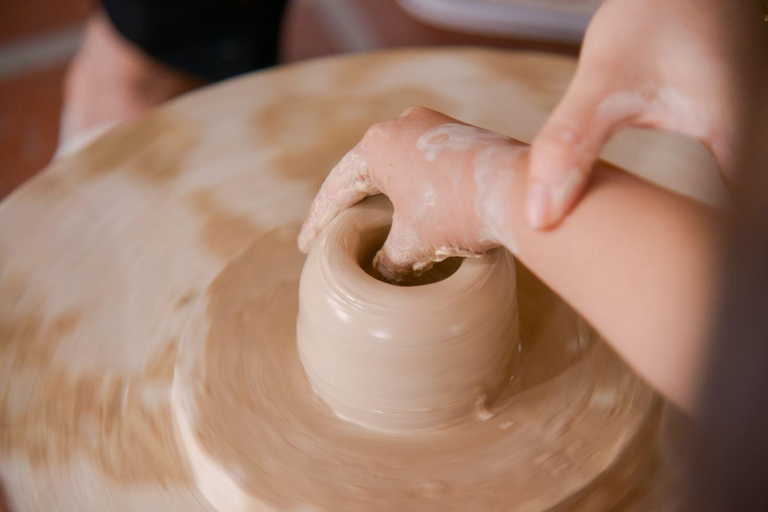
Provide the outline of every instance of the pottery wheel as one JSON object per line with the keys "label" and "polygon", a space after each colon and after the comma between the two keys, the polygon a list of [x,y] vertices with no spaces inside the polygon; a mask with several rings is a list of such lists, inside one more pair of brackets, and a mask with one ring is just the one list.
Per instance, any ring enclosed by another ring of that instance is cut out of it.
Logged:
{"label": "pottery wheel", "polygon": [[[579,336],[546,346],[530,342],[528,357],[536,359],[539,350],[562,349],[563,364],[547,375],[530,377],[519,396],[567,388],[573,399],[556,409],[512,405],[478,425],[493,449],[506,446],[513,432],[531,428],[547,447],[539,452],[530,447],[502,458],[484,451],[477,461],[480,498],[451,484],[450,461],[430,479],[416,478],[421,458],[437,458],[452,432],[394,442],[334,418],[300,378],[285,382],[296,398],[269,432],[243,431],[242,442],[264,442],[264,460],[238,460],[239,446],[219,443],[226,418],[205,419],[205,397],[215,397],[225,409],[243,407],[227,386],[206,389],[206,372],[185,374],[201,389],[192,430],[175,432],[171,393],[175,365],[198,353],[191,345],[204,342],[218,284],[227,279],[242,279],[248,300],[263,306],[241,311],[245,324],[272,332],[290,331],[296,324],[278,321],[296,306],[296,285],[304,259],[295,248],[295,234],[313,196],[332,166],[374,122],[397,116],[406,106],[421,105],[528,142],[562,93],[575,67],[573,60],[542,55],[456,50],[391,52],[323,60],[246,76],[185,96],[143,118],[112,130],[79,153],[58,161],[0,204],[0,472],[6,504],[14,511],[87,510],[210,511],[211,487],[225,493],[230,483],[265,510],[329,510],[323,492],[350,498],[346,510],[360,510],[367,492],[384,490],[379,479],[394,476],[390,494],[371,510],[407,510],[407,503],[435,503],[435,510],[468,509],[466,503],[493,505],[496,487],[484,484],[492,460],[520,491],[519,510],[626,508],[643,502],[642,491],[652,487],[656,464],[652,447],[661,402],[587,329],[589,343]],[[699,199],[717,203],[722,194],[713,162],[699,145],[668,135],[627,132],[613,142],[604,157],[638,174]],[[258,379],[245,368],[249,363],[297,365],[293,344],[281,345],[262,358],[257,345],[250,343],[236,360],[222,350],[217,363],[233,369],[232,378]],[[577,325],[577,317],[522,267],[518,266],[521,324],[536,322],[526,311],[525,297],[541,297]],[[355,458],[384,444],[396,447],[366,483],[344,488],[345,472],[354,472]],[[311,437],[332,443],[336,435],[353,436],[358,449],[341,452],[301,449]],[[582,415],[605,418],[603,425],[622,425],[623,433],[607,427],[598,439],[578,427]],[[317,410],[316,420],[303,424],[292,421],[293,406]],[[202,474],[188,451],[196,447],[218,473]],[[338,477],[313,475],[315,462],[340,471]],[[293,461],[300,476],[288,483],[285,465]],[[256,483],[248,475],[263,463],[265,480]],[[414,464],[404,467],[401,455],[414,456]]]}

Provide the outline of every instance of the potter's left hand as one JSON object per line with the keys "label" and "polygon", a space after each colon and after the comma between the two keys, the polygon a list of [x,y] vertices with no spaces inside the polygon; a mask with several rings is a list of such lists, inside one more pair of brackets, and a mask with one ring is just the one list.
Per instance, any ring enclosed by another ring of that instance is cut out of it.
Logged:
{"label": "potter's left hand", "polygon": [[331,172],[314,201],[299,237],[299,248],[306,252],[322,229],[340,212],[369,195],[385,193],[393,203],[394,213],[391,231],[376,259],[377,268],[390,280],[397,280],[406,275],[428,269],[433,263],[451,256],[479,254],[497,246],[514,244],[508,227],[511,189],[520,179],[514,171],[521,166],[526,156],[527,145],[501,135],[466,124],[429,109],[415,107],[407,110],[397,119],[375,125],[369,129],[358,145],[347,154]]}

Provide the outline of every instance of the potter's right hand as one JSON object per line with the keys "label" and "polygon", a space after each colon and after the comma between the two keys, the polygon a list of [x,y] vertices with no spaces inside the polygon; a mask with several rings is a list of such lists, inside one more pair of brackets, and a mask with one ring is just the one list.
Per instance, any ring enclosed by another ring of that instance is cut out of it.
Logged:
{"label": "potter's right hand", "polygon": [[509,212],[512,187],[524,186],[515,170],[521,167],[527,157],[527,145],[504,136],[466,124],[429,109],[416,107],[407,110],[397,119],[374,125],[357,145],[333,169],[316,196],[299,236],[299,248],[306,253],[322,229],[339,213],[367,196],[382,193],[389,197],[395,207],[390,235],[376,257],[376,265],[384,276],[395,282],[409,274],[422,272],[447,257],[476,255],[500,245],[513,246]]}

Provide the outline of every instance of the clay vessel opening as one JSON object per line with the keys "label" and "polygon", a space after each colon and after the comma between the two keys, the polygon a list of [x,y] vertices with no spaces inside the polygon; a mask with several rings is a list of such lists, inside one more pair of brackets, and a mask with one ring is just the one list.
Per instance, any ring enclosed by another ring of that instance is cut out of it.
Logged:
{"label": "clay vessel opening", "polygon": [[367,230],[361,232],[361,244],[356,258],[361,268],[369,275],[382,282],[398,286],[406,286],[406,287],[427,285],[441,281],[453,275],[461,266],[463,258],[453,257],[434,264],[432,268],[419,275],[408,276],[405,281],[395,283],[386,279],[373,264],[373,259],[386,240],[390,226]]}

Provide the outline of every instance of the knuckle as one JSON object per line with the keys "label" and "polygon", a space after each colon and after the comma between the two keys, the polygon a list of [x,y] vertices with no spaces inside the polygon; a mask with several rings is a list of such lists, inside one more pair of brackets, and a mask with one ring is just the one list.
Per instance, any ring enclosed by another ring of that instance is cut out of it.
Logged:
{"label": "knuckle", "polygon": [[434,112],[430,109],[422,106],[415,105],[407,108],[402,112],[398,118],[400,120],[409,120],[420,119],[430,115]]}
{"label": "knuckle", "polygon": [[391,125],[387,122],[381,122],[373,125],[367,129],[363,137],[363,141],[369,143],[388,138],[391,130]]}
{"label": "knuckle", "polygon": [[539,134],[533,144],[533,153],[546,156],[553,159],[571,159],[582,160],[587,156],[588,150],[587,144],[585,139],[581,133],[573,127],[566,124],[556,124],[555,126],[548,127]]}
{"label": "knuckle", "polygon": [[559,122],[545,128],[538,138],[539,142],[552,146],[562,146],[562,147],[583,145],[584,139],[577,128],[567,123]]}
{"label": "knuckle", "polygon": [[400,119],[406,119],[415,113],[417,113],[419,109],[423,108],[422,107],[416,106],[411,106],[407,108],[397,117]]}

